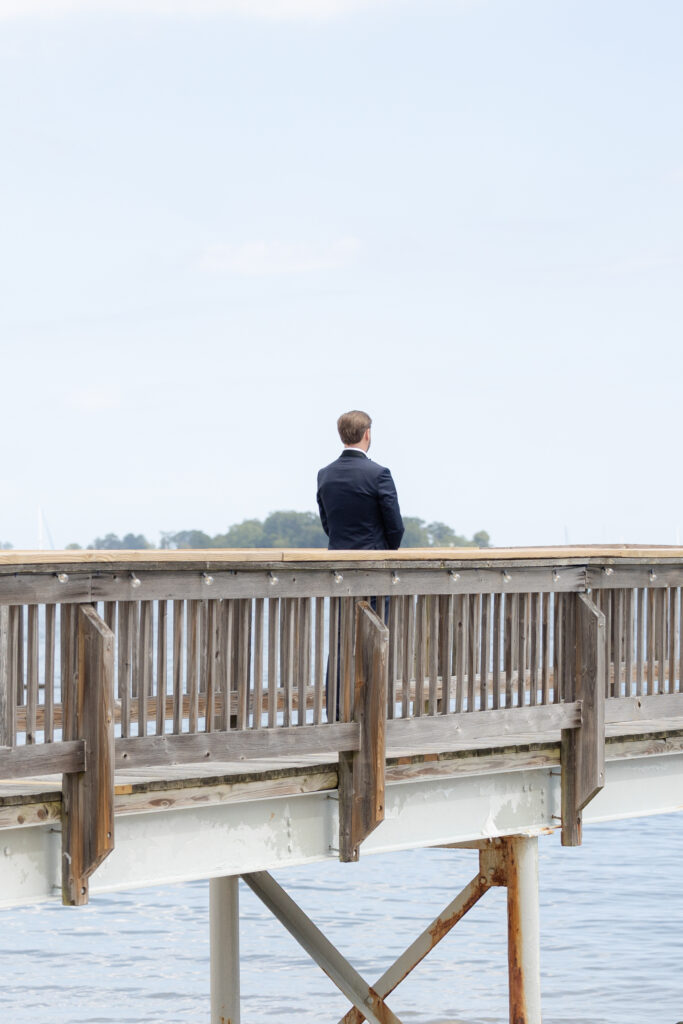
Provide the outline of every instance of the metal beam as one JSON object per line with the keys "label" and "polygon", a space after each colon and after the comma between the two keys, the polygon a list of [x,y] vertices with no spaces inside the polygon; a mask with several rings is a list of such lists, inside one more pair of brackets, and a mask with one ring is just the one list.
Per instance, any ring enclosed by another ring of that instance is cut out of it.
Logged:
{"label": "metal beam", "polygon": [[211,1024],[240,1024],[240,964],[239,941],[239,880],[236,875],[209,879],[210,933]]}
{"label": "metal beam", "polygon": [[[477,875],[421,934],[377,981],[373,988],[382,999],[386,998],[478,901],[493,883],[488,881],[483,875]],[[367,1019],[364,1011],[354,1007],[340,1020],[339,1024],[360,1024]]]}

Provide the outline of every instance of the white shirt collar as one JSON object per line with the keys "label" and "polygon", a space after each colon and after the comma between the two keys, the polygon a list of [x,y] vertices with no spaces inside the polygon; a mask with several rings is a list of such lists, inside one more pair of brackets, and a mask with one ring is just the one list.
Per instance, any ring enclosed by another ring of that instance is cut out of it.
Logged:
{"label": "white shirt collar", "polygon": [[370,458],[365,451],[361,449],[354,446],[344,446],[344,452],[349,451],[354,451],[358,452],[367,458]]}

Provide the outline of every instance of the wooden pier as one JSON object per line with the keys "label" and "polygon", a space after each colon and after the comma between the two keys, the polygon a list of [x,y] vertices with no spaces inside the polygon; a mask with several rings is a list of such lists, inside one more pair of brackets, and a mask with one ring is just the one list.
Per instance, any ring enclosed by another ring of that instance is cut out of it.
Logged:
{"label": "wooden pier", "polygon": [[[507,886],[511,1023],[536,1024],[541,1020],[537,886],[537,837],[560,827],[564,845],[579,845],[584,822],[683,809],[683,548],[412,549],[396,552],[286,551],[0,552],[0,826],[3,849],[0,906],[57,898],[77,906],[96,893],[197,878],[211,878],[212,1022],[239,1022],[238,876],[243,878],[350,1000],[345,1022],[400,1022],[399,983],[492,886]],[[474,849],[474,879],[378,979],[363,980],[271,877],[270,870],[333,857],[347,862],[377,852],[435,845]]]}

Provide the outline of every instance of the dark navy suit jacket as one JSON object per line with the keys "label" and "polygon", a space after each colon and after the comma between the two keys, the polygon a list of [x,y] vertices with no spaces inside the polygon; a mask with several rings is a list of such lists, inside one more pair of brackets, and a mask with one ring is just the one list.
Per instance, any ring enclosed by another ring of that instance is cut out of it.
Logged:
{"label": "dark navy suit jacket", "polygon": [[345,449],[337,460],[319,471],[317,498],[322,526],[329,539],[328,549],[352,549],[375,550],[398,549],[404,532],[396,490],[390,471],[372,461],[359,449]]}

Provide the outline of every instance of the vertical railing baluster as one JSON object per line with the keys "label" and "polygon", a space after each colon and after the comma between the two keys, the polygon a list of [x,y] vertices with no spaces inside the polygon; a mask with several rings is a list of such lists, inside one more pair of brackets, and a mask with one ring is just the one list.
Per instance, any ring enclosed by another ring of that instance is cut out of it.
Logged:
{"label": "vertical railing baluster", "polygon": [[216,728],[216,702],[218,667],[218,602],[212,599],[207,602],[205,613],[206,620],[205,627],[206,661],[206,687],[205,732],[213,732]]}
{"label": "vertical railing baluster", "polygon": [[479,710],[488,710],[490,701],[489,680],[489,663],[490,651],[492,594],[481,594],[481,626],[480,667]]}
{"label": "vertical railing baluster", "polygon": [[551,594],[545,591],[541,596],[540,629],[541,673],[541,703],[547,706],[550,702],[551,645],[550,616]]}
{"label": "vertical railing baluster", "polygon": [[435,716],[438,711],[438,688],[439,650],[439,598],[432,594],[429,598],[428,613],[428,653],[429,675],[429,715]]}
{"label": "vertical railing baluster", "polygon": [[441,675],[441,691],[440,714],[448,714],[450,709],[452,669],[453,635],[454,624],[453,603],[453,595],[441,595],[440,600],[439,647],[439,656]]}
{"label": "vertical railing baluster", "polygon": [[465,705],[466,681],[467,633],[466,629],[467,617],[468,597],[464,594],[460,594],[453,597],[454,612],[453,617],[453,626],[455,653],[455,713],[461,713]]}
{"label": "vertical railing baluster", "polygon": [[300,704],[298,720],[301,725],[306,724],[308,717],[308,704],[311,687],[312,658],[311,653],[313,606],[313,598],[303,597],[301,631],[300,664],[302,677]]}
{"label": "vertical railing baluster", "polygon": [[644,674],[645,640],[644,636],[645,614],[645,602],[646,592],[643,588],[639,588],[634,592],[637,598],[636,621],[636,696],[642,696],[644,688]]}
{"label": "vertical railing baluster", "polygon": [[173,734],[179,735],[182,730],[183,708],[183,659],[185,604],[184,600],[174,599],[173,604],[173,632],[172,665],[173,711]]}
{"label": "vertical railing baluster", "polygon": [[655,600],[656,595],[654,589],[648,589],[647,595],[647,679],[646,694],[651,695],[655,693]]}
{"label": "vertical railing baluster", "polygon": [[413,595],[405,595],[403,599],[403,643],[401,716],[407,719],[410,715],[410,704],[411,684],[413,672],[414,654],[415,605]]}
{"label": "vertical railing baluster", "polygon": [[27,611],[27,640],[26,663],[26,744],[32,744],[36,742],[37,711],[39,692],[39,633],[38,604],[29,604]]}
{"label": "vertical railing baluster", "polygon": [[624,696],[627,697],[631,696],[633,685],[633,663],[634,641],[634,591],[630,588],[624,591],[624,678],[625,682],[624,689]]}
{"label": "vertical railing baluster", "polygon": [[56,608],[55,604],[46,604],[45,609],[45,665],[44,688],[44,739],[46,743],[54,741],[55,673]]}
{"label": "vertical railing baluster", "polygon": [[518,672],[517,679],[517,706],[522,707],[525,703],[527,638],[528,626],[528,594],[518,594],[518,601],[518,657],[517,668]]}
{"label": "vertical railing baluster", "polygon": [[189,734],[196,734],[198,727],[198,629],[199,603],[197,599],[189,599],[187,605],[186,677],[186,687],[188,707]]}
{"label": "vertical railing baluster", "polygon": [[529,632],[530,636],[529,655],[529,704],[534,707],[538,702],[538,678],[539,656],[539,614],[540,594],[533,592],[529,597]]}
{"label": "vertical railing baluster", "polygon": [[[338,704],[339,678],[340,667],[339,663],[340,641],[340,598],[332,597],[329,600],[329,651],[327,681],[327,722],[333,722],[338,720],[340,710]],[[389,704],[389,716],[394,717],[391,713],[391,704]],[[391,671],[389,678],[391,687],[392,675]]]}
{"label": "vertical railing baluster", "polygon": [[677,587],[671,586],[669,590],[668,627],[668,676],[666,689],[669,694],[675,692],[676,668],[676,634],[678,617],[677,612],[677,605],[678,591]]}
{"label": "vertical railing baluster", "polygon": [[278,675],[280,639],[279,628],[280,618],[279,599],[271,597],[268,601],[268,714],[267,723],[269,728],[277,726]]}
{"label": "vertical railing baluster", "polygon": [[501,637],[502,595],[496,592],[493,596],[493,619],[492,642],[492,708],[497,710],[500,706],[501,668],[501,659],[502,655],[501,646]]}
{"label": "vertical railing baluster", "polygon": [[263,656],[264,632],[264,598],[256,598],[254,602],[254,625],[253,629],[254,661],[253,695],[252,714],[252,728],[261,728],[263,709],[263,670],[264,660]]}
{"label": "vertical railing baluster", "polygon": [[325,666],[324,659],[325,640],[324,629],[324,615],[325,601],[324,597],[316,597],[315,602],[315,631],[314,654],[314,686],[313,721],[316,725],[322,723]]}
{"label": "vertical railing baluster", "polygon": [[427,673],[427,598],[423,595],[418,595],[416,603],[415,658],[415,692],[413,708],[413,716],[420,717],[425,713],[425,695],[424,690]]}
{"label": "vertical railing baluster", "polygon": [[160,599],[157,603],[157,645],[156,668],[156,734],[161,735],[165,734],[167,680],[167,602]]}

